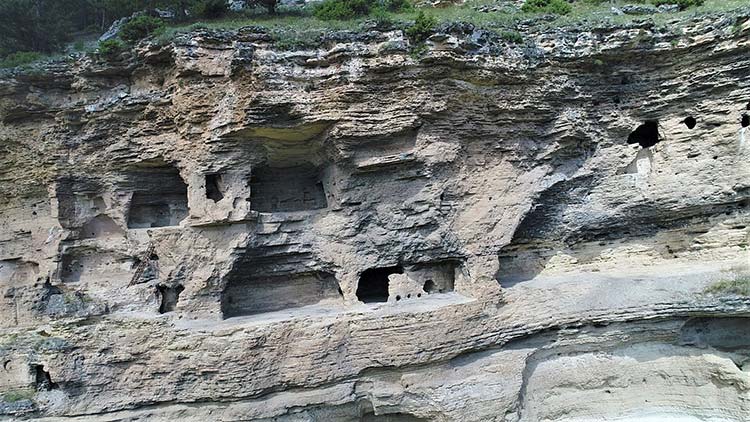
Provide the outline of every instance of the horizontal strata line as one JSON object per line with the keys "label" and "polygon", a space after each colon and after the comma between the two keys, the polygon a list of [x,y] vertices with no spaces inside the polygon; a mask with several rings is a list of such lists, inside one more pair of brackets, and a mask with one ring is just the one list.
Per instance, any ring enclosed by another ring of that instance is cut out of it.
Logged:
{"label": "horizontal strata line", "polygon": [[105,412],[79,413],[55,417],[68,419],[82,417],[113,414],[132,411],[142,411],[179,406],[197,407],[214,404],[236,404],[261,400],[279,393],[289,393],[319,390],[355,381],[365,373],[370,374],[382,372],[388,372],[388,368],[395,369],[416,369],[442,364],[458,357],[486,351],[490,349],[502,350],[503,346],[511,342],[529,338],[552,330],[606,323],[624,323],[697,317],[713,317],[720,318],[744,316],[750,317],[750,299],[722,299],[717,303],[705,304],[697,307],[695,303],[683,302],[676,305],[663,303],[626,308],[615,311],[603,309],[592,312],[585,316],[573,315],[549,324],[541,323],[530,325],[511,327],[503,332],[494,332],[472,338],[481,342],[462,346],[464,350],[441,359],[425,363],[411,364],[400,366],[386,366],[365,367],[353,375],[308,386],[296,385],[285,385],[278,388],[271,388],[257,394],[240,397],[221,399],[186,401],[167,401],[117,409]]}

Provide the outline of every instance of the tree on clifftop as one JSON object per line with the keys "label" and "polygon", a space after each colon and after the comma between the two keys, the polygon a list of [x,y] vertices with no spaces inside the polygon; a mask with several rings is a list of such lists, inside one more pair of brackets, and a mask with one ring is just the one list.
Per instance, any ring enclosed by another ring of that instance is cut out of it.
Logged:
{"label": "tree on clifftop", "polygon": [[72,28],[67,9],[61,2],[52,0],[3,0],[0,4],[0,54],[7,54],[19,51],[36,51],[48,53],[57,49],[69,39]]}

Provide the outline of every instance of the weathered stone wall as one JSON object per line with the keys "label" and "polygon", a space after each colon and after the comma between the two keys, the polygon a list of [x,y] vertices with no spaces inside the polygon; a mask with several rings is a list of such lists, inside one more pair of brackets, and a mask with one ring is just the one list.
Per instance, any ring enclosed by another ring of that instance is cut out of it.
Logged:
{"label": "weathered stone wall", "polygon": [[496,421],[588,420],[667,415],[738,420],[748,413],[750,333],[743,329],[750,299],[709,287],[746,278],[750,270],[750,145],[743,144],[742,116],[750,107],[750,12],[734,17],[712,16],[681,22],[682,35],[646,24],[581,31],[574,28],[526,34],[525,45],[511,44],[491,34],[456,25],[430,38],[424,57],[413,57],[401,32],[338,33],[316,50],[280,51],[258,29],[184,34],[169,46],[146,45],[112,63],[87,59],[46,68],[44,73],[10,73],[0,79],[0,185],[4,200],[0,206],[0,412],[11,418],[94,420],[375,420]]}

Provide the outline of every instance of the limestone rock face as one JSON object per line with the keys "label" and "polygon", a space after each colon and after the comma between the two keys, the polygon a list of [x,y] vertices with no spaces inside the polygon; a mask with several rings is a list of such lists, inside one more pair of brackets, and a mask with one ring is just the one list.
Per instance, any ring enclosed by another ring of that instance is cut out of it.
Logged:
{"label": "limestone rock face", "polygon": [[143,43],[132,53],[109,62],[87,58],[35,72],[4,74],[0,88],[0,419],[95,421],[455,421],[746,420],[750,413],[749,332],[750,152],[743,116],[750,108],[750,11],[738,16],[708,16],[678,23],[670,32],[648,24],[528,33],[520,45],[468,26],[448,26],[427,41],[428,51],[416,58],[402,32],[331,33],[316,50],[280,50],[259,28],[185,33],[166,46]]}

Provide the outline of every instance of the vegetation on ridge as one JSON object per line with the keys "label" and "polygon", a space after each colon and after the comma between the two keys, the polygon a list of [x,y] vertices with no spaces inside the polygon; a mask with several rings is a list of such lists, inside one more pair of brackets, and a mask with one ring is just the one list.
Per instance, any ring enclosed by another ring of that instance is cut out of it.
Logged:
{"label": "vegetation on ridge", "polygon": [[571,4],[564,0],[526,0],[521,9],[523,12],[538,13],[549,13],[565,15],[571,12],[572,8]]}
{"label": "vegetation on ridge", "polygon": [[750,276],[742,276],[727,280],[721,280],[711,285],[706,288],[706,293],[719,294],[726,294],[750,297]]}
{"label": "vegetation on ridge", "polygon": [[6,392],[2,394],[2,400],[7,403],[13,403],[26,400],[32,400],[35,394],[34,390],[30,388],[22,389],[11,390]]}
{"label": "vegetation on ridge", "polygon": [[[96,46],[94,40],[116,20],[139,11],[148,12],[123,25],[118,41],[109,41],[98,46],[102,57],[113,57],[142,39],[155,36],[161,42],[167,42],[177,33],[200,28],[230,29],[253,25],[265,27],[283,44],[293,46],[299,43],[313,43],[317,34],[343,29],[356,30],[375,23],[379,27],[392,27],[404,29],[413,41],[426,39],[438,24],[446,22],[468,22],[479,28],[496,32],[509,42],[522,42],[523,37],[517,32],[517,26],[545,28],[563,25],[594,25],[598,23],[624,23],[637,20],[647,20],[666,27],[667,22],[688,14],[733,10],[748,4],[746,0],[529,0],[520,8],[495,0],[469,0],[463,4],[439,8],[417,8],[408,0],[328,0],[303,6],[282,6],[277,11],[276,0],[250,0],[244,10],[230,11],[225,0],[71,0],[64,2],[53,0],[4,0],[0,5],[0,67],[13,67],[32,62],[45,55],[79,51],[92,51]],[[677,4],[682,11],[649,15],[623,15],[613,13],[610,8],[632,3]]]}

